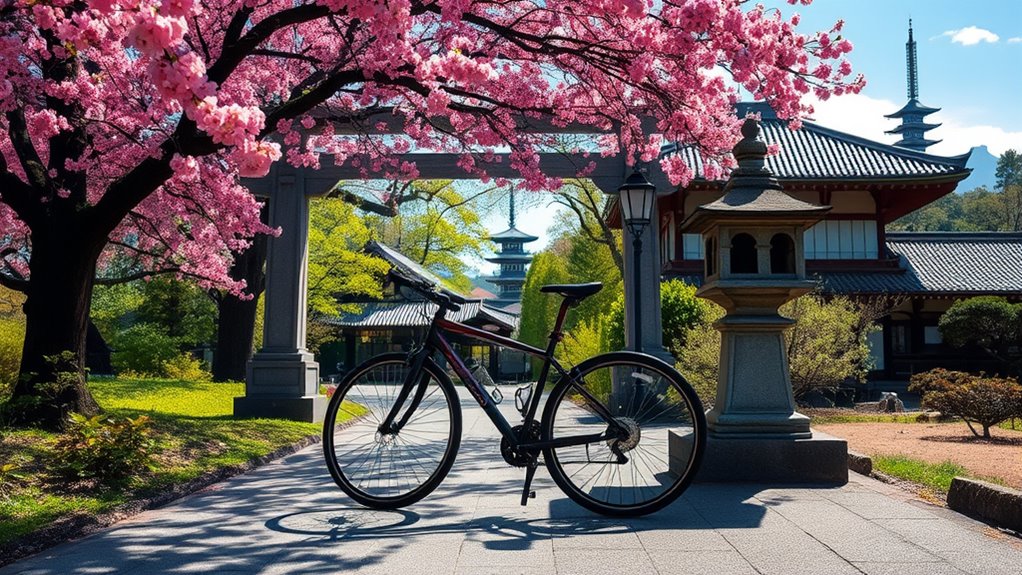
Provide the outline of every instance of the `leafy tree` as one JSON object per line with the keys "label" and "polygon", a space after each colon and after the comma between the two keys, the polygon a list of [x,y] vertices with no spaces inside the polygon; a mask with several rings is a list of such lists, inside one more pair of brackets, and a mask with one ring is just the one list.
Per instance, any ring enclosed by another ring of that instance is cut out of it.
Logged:
{"label": "leafy tree", "polygon": [[[0,3],[0,37],[5,39],[0,66],[0,253],[2,282],[27,292],[27,325],[17,397],[42,398],[39,387],[58,375],[44,358],[70,350],[78,367],[78,382],[64,387],[59,397],[24,402],[24,420],[57,427],[65,423],[68,409],[91,414],[99,409],[84,385],[83,361],[88,310],[102,254],[110,242],[140,253],[148,272],[175,270],[238,293],[245,287],[230,276],[231,253],[246,248],[252,235],[269,231],[259,220],[259,205],[240,184],[240,177],[263,177],[278,158],[300,166],[318,165],[320,153],[373,174],[411,179],[416,171],[414,156],[400,156],[413,147],[465,151],[459,167],[483,174],[494,150],[513,149],[508,163],[535,189],[553,184],[542,172],[535,153],[550,142],[548,136],[519,129],[544,114],[556,125],[620,126],[619,137],[599,140],[599,152],[639,156],[663,139],[681,144],[697,143],[708,160],[726,152],[739,123],[730,110],[737,91],[714,72],[727,73],[759,99],[768,99],[783,118],[797,118],[811,111],[799,101],[810,90],[822,97],[861,90],[865,80],[850,77],[851,66],[842,60],[853,45],[839,35],[840,26],[807,38],[777,12],[737,3],[552,2],[501,3],[455,0],[368,3],[348,0],[244,2],[233,0],[155,2],[122,3],[103,1],[63,3],[9,2]],[[378,138],[368,134],[380,121],[395,123],[409,138]],[[690,172],[678,156],[664,163],[676,183],[685,183]],[[642,116],[658,119],[655,142],[643,133]],[[333,138],[335,124],[354,134]]]}
{"label": "leafy tree", "polygon": [[983,429],[982,438],[991,438],[990,428],[1007,419],[1022,416],[1022,387],[1017,380],[985,377],[981,375],[977,376],[967,373],[936,369],[924,373],[912,375],[909,390],[922,393],[924,407],[939,411],[944,415],[963,418],[975,436],[981,436],[971,424],[978,423]]}
{"label": "leafy tree", "polygon": [[550,193],[553,198],[552,203],[561,205],[567,209],[557,223],[563,237],[578,238],[591,244],[602,245],[621,274],[624,267],[621,249],[621,230],[613,230],[603,216],[606,199],[605,195],[588,179],[571,179],[563,182],[561,187]]}
{"label": "leafy tree", "polygon": [[180,348],[187,349],[211,343],[215,335],[216,306],[206,292],[192,282],[163,277],[159,277],[144,283],[142,290],[142,302],[137,311],[137,322],[148,323],[162,327],[167,335],[175,340]]}
{"label": "leafy tree", "polygon": [[594,240],[585,233],[576,233],[568,237],[570,244],[566,260],[567,281],[571,283],[602,282],[603,286],[601,291],[583,300],[569,315],[569,326],[581,323],[593,321],[605,313],[608,308],[623,292],[621,271],[615,262],[613,252],[606,244]]}
{"label": "leafy tree", "polygon": [[315,201],[311,205],[309,232],[308,289],[308,307],[313,316],[335,316],[342,311],[341,298],[351,296],[378,298],[382,296],[382,280],[389,267],[385,261],[364,253],[363,248],[371,237],[371,231],[362,218],[358,216],[352,206],[340,199],[329,198]]}
{"label": "leafy tree", "polygon": [[129,327],[130,320],[136,316],[145,299],[142,282],[136,281],[109,285],[101,285],[95,287],[90,307],[90,317],[104,338],[109,341],[120,331]]}
{"label": "leafy tree", "polygon": [[413,182],[414,194],[418,201],[408,201],[401,206],[392,218],[372,217],[377,237],[402,253],[447,281],[450,287],[465,294],[471,290],[471,281],[467,274],[469,267],[463,259],[467,257],[481,257],[490,244],[485,240],[487,232],[480,218],[477,200],[484,192],[478,192],[466,198],[455,189],[450,180]]}
{"label": "leafy tree", "polygon": [[963,205],[962,194],[951,193],[889,224],[886,228],[893,231],[960,231],[963,219]]}
{"label": "leafy tree", "polygon": [[0,286],[0,402],[4,401],[13,385],[17,381],[22,346],[24,338],[25,322],[21,309],[24,297],[19,293]]}
{"label": "leafy tree", "polygon": [[1012,304],[1003,298],[994,296],[981,296],[955,302],[940,318],[938,326],[944,341],[952,346],[961,347],[969,345],[976,345],[989,355],[1002,362],[1007,370],[1017,373],[1020,367],[1020,359],[1017,349],[1022,343],[1022,304]]}
{"label": "leafy tree", "polygon": [[[690,330],[705,322],[708,308],[711,304],[695,297],[696,288],[680,280],[673,279],[661,283],[661,320],[663,331],[663,343],[676,355],[685,344]],[[609,309],[608,326],[611,349],[623,349],[625,344],[624,339],[624,294],[620,293],[617,299]]]}
{"label": "leafy tree", "polygon": [[548,342],[548,337],[553,327],[561,301],[556,295],[539,292],[540,287],[549,284],[563,283],[568,279],[565,261],[551,251],[543,251],[536,255],[529,267],[523,287],[519,332],[519,339],[528,344],[545,349]]}
{"label": "leafy tree", "polygon": [[997,189],[1006,189],[1013,186],[1022,186],[1022,155],[1013,149],[1008,149],[999,157],[995,173]]}

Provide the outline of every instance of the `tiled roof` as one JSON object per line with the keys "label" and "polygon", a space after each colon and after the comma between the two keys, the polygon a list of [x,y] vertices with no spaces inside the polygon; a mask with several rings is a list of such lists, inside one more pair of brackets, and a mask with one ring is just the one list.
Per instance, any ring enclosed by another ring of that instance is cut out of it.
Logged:
{"label": "tiled roof", "polygon": [[490,240],[502,240],[506,241],[513,240],[520,240],[523,242],[529,242],[538,240],[538,237],[527,234],[513,227],[496,234],[490,235]]}
{"label": "tiled roof", "polygon": [[[360,303],[361,311],[357,313],[345,313],[336,318],[324,318],[325,323],[341,327],[386,328],[403,327],[424,327],[429,325],[438,306],[430,302],[394,301]],[[489,306],[479,301],[470,301],[461,305],[460,311],[448,313],[447,318],[457,322],[476,321],[473,323],[494,324],[507,331],[513,331],[519,322],[517,316]]]}
{"label": "tiled roof", "polygon": [[397,250],[380,242],[371,241],[365,246],[365,251],[375,255],[385,260],[399,272],[406,276],[419,277],[432,283],[445,292],[462,296],[464,295],[445,286],[443,280],[419,264],[415,262]]}
{"label": "tiled roof", "polygon": [[[965,178],[970,171],[965,167],[969,154],[947,158],[876,142],[821,126],[811,122],[804,122],[800,130],[790,130],[784,121],[778,119],[767,110],[752,105],[748,110],[762,113],[762,140],[768,144],[777,144],[781,147],[778,153],[767,158],[767,168],[780,180],[881,180],[930,178],[937,177],[955,180]],[[697,178],[702,178],[702,167],[696,151],[690,147],[683,147],[680,151],[686,164],[693,167]],[[679,153],[674,146],[665,146],[661,155]]]}
{"label": "tiled roof", "polygon": [[[998,294],[1019,296],[1022,292],[1022,233],[972,232],[888,232],[887,237],[887,250],[901,261],[900,269],[888,271],[838,272],[822,272],[815,275],[826,292],[841,294],[879,294],[883,293],[949,295],[969,295]],[[694,285],[701,285],[701,275],[687,275],[678,278]]]}
{"label": "tiled roof", "polygon": [[887,236],[887,247],[892,254],[900,257],[905,270],[903,284],[905,291],[960,293],[1022,293],[1022,233],[979,232],[975,233],[949,232],[928,232],[922,233],[900,232],[889,232]]}

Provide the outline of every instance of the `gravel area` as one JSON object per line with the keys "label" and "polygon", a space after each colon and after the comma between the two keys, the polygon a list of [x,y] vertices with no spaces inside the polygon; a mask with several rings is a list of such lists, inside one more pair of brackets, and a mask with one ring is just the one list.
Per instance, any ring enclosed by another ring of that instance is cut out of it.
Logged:
{"label": "gravel area", "polygon": [[1022,489],[1022,430],[1015,431],[998,428],[991,428],[992,439],[988,440],[974,437],[964,422],[945,423],[848,423],[813,426],[823,432],[847,439],[850,449],[868,455],[903,455],[934,463],[938,463],[949,460],[964,467],[976,476],[997,478],[1017,489]]}

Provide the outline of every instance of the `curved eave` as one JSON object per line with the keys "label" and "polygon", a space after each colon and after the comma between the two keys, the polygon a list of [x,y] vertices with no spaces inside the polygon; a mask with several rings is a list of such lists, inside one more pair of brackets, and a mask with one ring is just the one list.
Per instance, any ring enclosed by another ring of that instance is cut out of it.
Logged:
{"label": "curved eave", "polygon": [[913,129],[927,131],[940,127],[942,124],[912,123],[903,123],[892,129],[885,131],[885,134],[897,134],[909,129]]}
{"label": "curved eave", "polygon": [[493,235],[489,236],[490,240],[498,243],[511,242],[519,242],[526,243],[538,240],[540,238],[525,233],[515,228],[510,228],[508,229]]}
{"label": "curved eave", "polygon": [[519,255],[497,255],[482,258],[487,261],[493,263],[530,263],[534,258],[533,254]]}
{"label": "curved eave", "polygon": [[899,118],[905,115],[912,114],[917,114],[928,115],[940,111],[940,108],[934,108],[923,105],[918,100],[912,99],[901,109],[891,114],[885,115],[888,118]]}

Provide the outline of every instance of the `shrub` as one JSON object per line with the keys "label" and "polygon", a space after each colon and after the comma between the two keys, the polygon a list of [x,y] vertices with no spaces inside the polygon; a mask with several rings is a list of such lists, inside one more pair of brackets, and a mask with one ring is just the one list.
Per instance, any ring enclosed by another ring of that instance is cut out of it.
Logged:
{"label": "shrub", "polygon": [[[862,315],[853,303],[841,298],[828,301],[812,296],[804,296],[781,307],[781,314],[796,320],[796,326],[786,333],[791,381],[794,395],[799,398],[812,389],[823,388],[834,389],[847,378],[860,378],[865,375],[868,352],[865,333],[858,329]],[[678,350],[678,370],[688,379],[707,406],[712,406],[715,397],[721,341],[720,334],[711,324],[724,314],[721,308],[714,306],[707,309],[702,322],[687,333],[685,346]]]}
{"label": "shrub", "polygon": [[724,314],[723,309],[715,305],[708,306],[703,323],[694,327],[686,334],[686,345],[678,350],[678,361],[676,368],[694,388],[707,410],[713,407],[716,395],[721,340],[719,331],[712,324]]}
{"label": "shrub", "polygon": [[0,318],[0,401],[6,399],[18,376],[25,331],[25,323],[17,319],[8,319]]}
{"label": "shrub", "polygon": [[77,413],[71,413],[68,430],[59,436],[54,446],[55,468],[58,474],[70,479],[95,479],[103,483],[115,483],[123,481],[150,468],[155,443],[151,437],[150,419],[145,415],[134,418],[116,418],[106,415],[87,417]]}
{"label": "shrub", "polygon": [[[695,297],[696,288],[677,279],[673,279],[661,283],[661,318],[663,333],[662,342],[676,356],[686,342],[689,331],[705,323],[707,314],[712,304]],[[611,305],[608,311],[607,324],[611,349],[624,349],[624,297],[623,292]]]}
{"label": "shrub", "polygon": [[1011,304],[1001,297],[989,296],[982,296],[956,302],[939,319],[939,329],[945,342],[956,347],[975,345],[1000,362],[1002,370],[1010,374],[1018,374],[1022,369],[1022,358],[1018,351],[1022,344],[1022,304]]}
{"label": "shrub", "polygon": [[179,353],[176,340],[165,332],[162,328],[154,324],[140,323],[117,334],[111,343],[115,351],[112,355],[112,363],[118,371],[129,371],[141,374],[160,375],[163,371],[163,365],[167,362],[175,359]]}
{"label": "shrub", "polygon": [[1017,380],[989,377],[939,369],[915,375],[911,379],[909,390],[923,393],[922,403],[925,408],[939,411],[943,414],[962,418],[976,437],[981,436],[971,424],[976,423],[983,427],[982,437],[991,438],[989,428],[1011,418],[1022,416],[1022,387]]}
{"label": "shrub", "polygon": [[868,367],[869,349],[866,339],[867,333],[859,329],[861,322],[861,314],[854,303],[844,298],[836,298],[829,300],[810,295],[798,298],[782,307],[780,313],[797,321],[795,326],[786,333],[792,386],[795,397],[800,397],[814,389],[835,389],[846,379],[864,380]]}
{"label": "shrub", "polygon": [[212,380],[212,375],[204,366],[200,360],[187,353],[181,353],[173,358],[163,363],[160,375],[169,379],[181,381],[202,382],[208,382]]}

